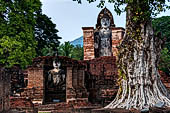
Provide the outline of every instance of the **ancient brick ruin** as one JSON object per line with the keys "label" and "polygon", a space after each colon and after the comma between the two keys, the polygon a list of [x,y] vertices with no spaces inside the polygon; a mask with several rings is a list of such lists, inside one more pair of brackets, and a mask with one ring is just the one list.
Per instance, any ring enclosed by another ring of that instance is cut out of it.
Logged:
{"label": "ancient brick ruin", "polygon": [[[53,67],[52,64],[54,57],[50,56],[44,57],[38,57],[33,60],[33,65],[29,67],[24,71],[19,68],[15,67],[7,71],[7,75],[12,75],[12,84],[17,88],[12,88],[11,92],[10,103],[11,109],[16,109],[22,111],[26,111],[30,113],[36,112],[42,110],[46,111],[47,109],[52,111],[53,110],[61,110],[71,109],[69,110],[79,109],[83,106],[92,106],[99,103],[102,107],[106,105],[112,101],[115,96],[117,92],[118,87],[117,82],[117,76],[116,57],[112,56],[106,56],[90,60],[80,61],[74,60],[70,58],[66,57],[57,57],[61,63],[60,68],[64,70],[66,75],[66,81],[64,85],[61,86],[65,88],[62,90],[57,87],[50,87],[46,84],[47,82],[48,71],[54,68]],[[8,98],[5,96],[2,98],[7,100],[2,101],[3,109],[9,109],[9,91],[10,93],[9,81],[4,83],[0,81],[1,85],[3,83],[7,89],[3,91],[3,95],[8,91],[6,94]],[[166,75],[162,74],[162,79],[166,86],[169,88],[168,82],[169,78],[167,79]],[[17,74],[25,77],[18,79]],[[4,71],[1,70],[1,75],[5,75]],[[4,90],[1,86],[0,89]],[[2,96],[2,91],[1,94]]]}
{"label": "ancient brick ruin", "polygon": [[[99,14],[97,21],[96,28],[90,27],[83,27],[84,45],[84,60],[81,61],[72,59],[67,57],[61,56],[53,57],[55,56],[48,56],[38,57],[33,59],[33,64],[23,71],[19,66],[14,66],[13,68],[7,69],[1,66],[0,69],[0,112],[9,110],[9,108],[27,112],[28,113],[36,113],[39,111],[44,111],[65,112],[82,112],[86,113],[84,108],[92,109],[101,107],[106,105],[112,101],[117,93],[118,87],[117,81],[118,77],[118,72],[116,64],[117,54],[117,47],[120,43],[123,38],[124,32],[124,28],[119,27],[115,27],[112,14],[107,8],[104,8]],[[105,36],[111,36],[111,46],[111,55],[98,56],[100,47],[101,40],[96,41],[97,37],[96,33],[100,34],[101,26],[101,20],[106,17],[110,19],[110,26],[106,29],[109,29],[108,34],[111,30],[111,34]],[[57,76],[53,76],[53,81],[50,73],[54,68],[54,61],[61,64],[59,68],[62,70],[61,75],[64,78],[57,85],[53,83]],[[162,80],[166,87],[170,89],[170,78],[160,71],[162,76]],[[94,113],[104,112],[102,111],[97,111],[97,110],[92,112]],[[156,111],[153,107],[153,113]],[[96,44],[98,44],[96,50]],[[131,113],[128,110],[127,113]],[[8,96],[11,94],[11,97]],[[56,61],[53,59],[57,59]]]}
{"label": "ancient brick ruin", "polygon": [[[106,56],[94,59],[93,60],[79,61],[66,57],[58,57],[58,61],[59,60],[61,64],[60,68],[64,70],[66,76],[66,80],[64,84],[60,86],[64,89],[60,89],[59,86],[51,86],[53,87],[48,86],[47,82],[49,73],[48,74],[49,70],[53,69],[52,65],[54,57],[50,56],[45,56],[47,57],[40,57],[33,59],[33,65],[29,67],[24,71],[23,71],[19,74],[24,76],[23,83],[26,85],[21,86],[19,91],[15,94],[14,93],[12,99],[11,97],[11,102],[12,108],[16,108],[19,109],[18,104],[20,105],[20,109],[24,110],[25,109],[31,107],[29,108],[35,109],[34,107],[38,105],[39,106],[43,104],[47,104],[62,103],[74,104],[79,103],[78,106],[81,105],[88,105],[88,103],[98,104],[105,105],[111,101],[114,97],[117,92],[118,86],[116,82],[117,78],[116,57],[112,56]],[[25,106],[24,104],[24,100],[26,104]],[[31,109],[26,109],[29,110]]]}
{"label": "ancient brick ruin", "polygon": [[97,102],[99,103],[103,102],[104,98],[111,99],[113,98],[113,95],[115,95],[117,90],[116,91],[117,87],[116,81],[117,77],[117,70],[115,62],[116,62],[116,57],[111,56],[107,56],[87,61],[80,61],[74,60],[70,58],[64,57],[58,57],[58,58],[61,63],[61,69],[63,69],[66,75],[66,82],[63,86],[65,90],[61,90],[56,87],[51,87],[51,88],[47,85],[46,85],[48,77],[48,71],[52,69],[52,63],[54,58],[49,56],[45,57],[39,57],[34,59],[33,64],[33,65],[27,68],[28,84],[27,86],[21,94],[22,97],[28,97],[33,101],[31,102],[39,104],[48,103],[53,103],[55,100],[59,102],[77,102],[79,101],[88,102],[88,100],[93,103]]}
{"label": "ancient brick ruin", "polygon": [[89,101],[92,103],[99,103],[104,105],[105,104],[109,103],[115,96],[117,92],[118,87],[117,82],[117,72],[116,61],[116,57],[110,56],[106,56],[98,58],[92,60],[84,61],[85,63],[86,61],[86,76],[85,74],[86,78],[85,79],[86,87],[89,93]]}
{"label": "ancient brick ruin", "polygon": [[124,32],[125,32],[124,28],[120,27],[115,27],[114,20],[113,22],[113,17],[110,11],[106,8],[105,8],[99,13],[97,21],[96,28],[92,27],[85,27],[81,28],[83,29],[83,40],[84,56],[84,60],[89,60],[99,57],[95,55],[99,53],[95,53],[98,51],[95,51],[95,36],[96,30],[97,32],[99,28],[100,30],[101,24],[100,22],[101,20],[104,16],[104,15],[108,16],[109,19],[110,17],[111,24],[109,28],[111,31],[111,45],[112,55],[110,56],[116,56],[117,52],[117,48],[116,48],[120,43],[120,42],[123,38]]}
{"label": "ancient brick ruin", "polygon": [[84,78],[85,74],[84,71],[84,67],[79,61],[73,60],[69,58],[65,57],[59,57],[59,60],[62,65],[61,66],[61,67],[64,71],[66,75],[66,80],[64,84],[62,85],[62,89],[56,86],[51,87],[47,85],[48,73],[48,71],[52,69],[53,67],[52,68],[53,57],[49,57],[43,57],[35,58],[32,66],[27,69],[28,77],[28,85],[25,89],[25,90],[22,94],[22,96],[29,97],[31,98],[33,103],[40,103],[38,104],[47,103],[51,103],[55,101],[55,100],[61,102],[77,101],[81,100],[88,101],[88,95],[86,90],[84,86]]}

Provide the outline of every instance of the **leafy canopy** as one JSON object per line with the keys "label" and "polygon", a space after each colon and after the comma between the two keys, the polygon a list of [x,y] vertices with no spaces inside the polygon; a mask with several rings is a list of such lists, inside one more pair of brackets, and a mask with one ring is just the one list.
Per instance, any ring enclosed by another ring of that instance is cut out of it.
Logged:
{"label": "leafy canopy", "polygon": [[23,68],[24,68],[32,62],[32,58],[37,57],[35,56],[53,55],[57,50],[58,45],[59,47],[59,40],[57,40],[61,38],[57,35],[58,30],[55,27],[57,26],[44,14],[42,14],[41,5],[41,4],[40,0],[12,0],[4,1],[6,0],[1,0],[0,3],[0,17],[1,15],[0,22],[0,64],[2,64],[8,67],[10,67],[16,64],[18,64]]}
{"label": "leafy canopy", "polygon": [[[98,3],[97,7],[101,7],[102,9],[104,7],[106,2],[111,3],[113,3],[113,5],[115,12],[119,15],[123,12],[127,11],[127,9],[129,9],[134,10],[136,14],[136,18],[139,18],[140,13],[145,14],[143,15],[148,16],[152,15],[155,16],[161,12],[166,10],[167,8],[170,9],[170,6],[169,6],[165,3],[170,2],[170,0],[142,0],[100,0],[99,5]],[[89,3],[96,2],[98,1],[96,0],[87,0]],[[81,4],[82,2],[82,0],[74,0],[72,1],[76,1]],[[142,7],[146,9],[148,9],[144,11],[143,13],[142,11]],[[126,5],[128,4],[128,6],[127,7],[123,7],[126,6]]]}
{"label": "leafy canopy", "polygon": [[52,55],[56,52],[57,52],[57,46],[58,48],[60,41],[59,43],[59,39],[61,39],[62,38],[57,35],[58,30],[56,29],[56,25],[52,22],[50,18],[44,14],[43,15],[41,9],[37,14],[36,20],[35,31],[35,38],[38,43],[37,48],[36,46],[36,50],[37,56],[41,56]]}
{"label": "leafy canopy", "polygon": [[23,68],[27,65],[31,63],[33,56],[34,58],[36,54],[35,49],[37,42],[35,41],[34,34],[34,27],[36,22],[34,16],[36,16],[36,11],[40,10],[41,4],[39,0],[12,0],[4,1],[6,0],[1,0],[0,3],[0,17],[1,15],[0,22],[0,64],[2,64],[8,67],[9,67],[15,64],[20,64]]}

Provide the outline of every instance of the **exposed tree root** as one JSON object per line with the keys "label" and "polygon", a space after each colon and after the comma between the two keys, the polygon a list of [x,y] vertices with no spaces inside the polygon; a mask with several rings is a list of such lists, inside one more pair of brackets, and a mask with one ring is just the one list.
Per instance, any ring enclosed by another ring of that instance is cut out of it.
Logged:
{"label": "exposed tree root", "polygon": [[121,44],[121,47],[119,55],[120,58],[118,63],[123,65],[119,66],[124,74],[125,78],[122,77],[121,85],[117,94],[116,98],[108,105],[104,108],[122,108],[129,109],[133,108],[140,109],[144,109],[155,106],[156,104],[161,103],[163,108],[163,106],[170,106],[170,95],[169,95],[167,90],[161,81],[160,78],[157,67],[158,61],[160,55],[161,45],[161,41],[156,37],[154,37],[153,30],[150,22],[139,25],[141,29],[140,32],[141,40],[132,40],[135,38],[129,37],[133,35],[127,35],[127,31],[133,33],[133,31],[128,31],[129,29],[126,30],[125,38],[124,39]]}

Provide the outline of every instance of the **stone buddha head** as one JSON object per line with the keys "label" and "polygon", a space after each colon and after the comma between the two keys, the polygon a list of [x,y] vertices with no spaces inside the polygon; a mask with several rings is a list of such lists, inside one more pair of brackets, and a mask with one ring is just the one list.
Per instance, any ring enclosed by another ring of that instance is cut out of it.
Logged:
{"label": "stone buddha head", "polygon": [[104,16],[105,17],[101,18],[101,26],[102,28],[106,28],[110,27],[110,19],[108,17]]}

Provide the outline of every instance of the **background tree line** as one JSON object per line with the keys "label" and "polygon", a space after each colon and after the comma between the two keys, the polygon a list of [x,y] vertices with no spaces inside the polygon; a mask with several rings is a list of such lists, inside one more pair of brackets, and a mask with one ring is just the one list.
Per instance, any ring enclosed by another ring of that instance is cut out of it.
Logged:
{"label": "background tree line", "polygon": [[65,42],[59,46],[58,50],[59,56],[65,56],[78,60],[83,60],[84,55],[83,52],[83,47],[82,47],[79,45],[73,46],[75,45],[71,45],[69,41],[67,42]]}
{"label": "background tree line", "polygon": [[168,75],[170,76],[170,29],[169,31],[170,27],[170,16],[164,16],[162,17],[153,19],[152,24],[155,31],[155,34],[161,33],[161,37],[158,38],[161,38],[164,42],[162,49],[160,58],[159,69],[163,71]]}

